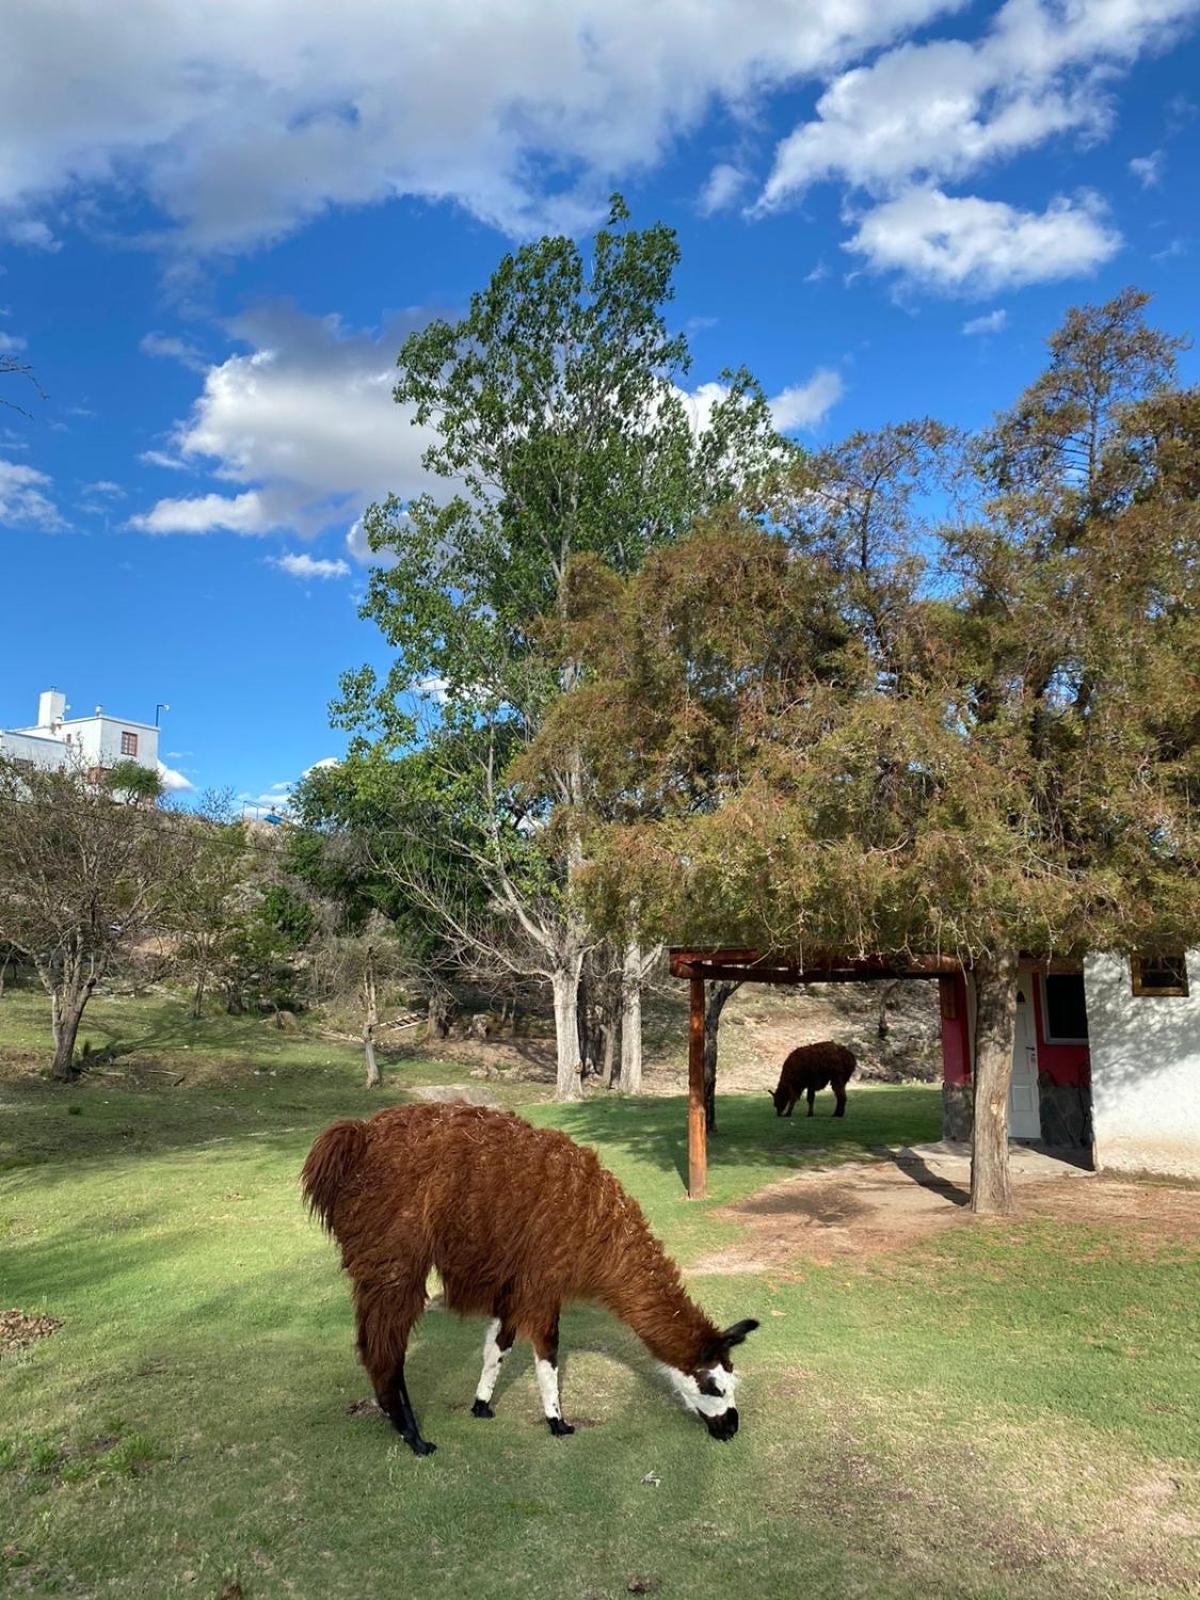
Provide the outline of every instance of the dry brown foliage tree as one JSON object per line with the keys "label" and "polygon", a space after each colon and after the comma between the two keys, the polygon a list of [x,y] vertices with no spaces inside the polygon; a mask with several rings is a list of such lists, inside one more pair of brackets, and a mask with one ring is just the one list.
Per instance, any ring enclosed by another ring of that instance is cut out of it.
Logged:
{"label": "dry brown foliage tree", "polygon": [[68,1082],[75,1074],[75,1046],[81,1019],[97,984],[110,974],[118,962],[168,925],[172,898],[192,847],[192,832],[178,815],[144,804],[124,804],[108,786],[91,782],[76,769],[40,770],[10,759],[0,759],[0,938],[24,955],[33,965],[51,1001],[55,1077]]}
{"label": "dry brown foliage tree", "polygon": [[589,840],[594,913],[601,923],[633,900],[671,942],[735,944],[795,952],[954,954],[972,970],[979,1003],[972,1203],[979,1212],[1008,1209],[1007,1106],[1017,957],[1179,943],[1200,923],[1200,507],[1200,400],[1173,385],[1175,342],[1145,325],[1143,296],[1132,293],[1073,313],[1051,343],[1048,371],[986,435],[963,446],[954,498],[943,492],[941,524],[932,524],[915,489],[949,437],[923,423],[853,440],[831,466],[861,494],[863,464],[891,461],[900,480],[871,491],[888,513],[864,544],[843,537],[854,521],[839,490],[834,521],[810,481],[783,485],[776,504],[708,519],[689,540],[627,580],[584,562],[574,570],[572,651],[587,664],[587,681],[549,718],[541,740],[579,739],[614,824]]}

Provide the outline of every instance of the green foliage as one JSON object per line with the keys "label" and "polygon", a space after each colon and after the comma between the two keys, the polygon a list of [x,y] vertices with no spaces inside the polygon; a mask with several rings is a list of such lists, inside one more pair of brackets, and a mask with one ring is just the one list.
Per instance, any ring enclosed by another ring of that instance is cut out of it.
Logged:
{"label": "green foliage", "polygon": [[314,770],[298,787],[292,799],[302,826],[289,830],[285,853],[286,870],[338,909],[338,928],[348,936],[360,932],[373,917],[382,916],[390,923],[395,942],[419,974],[445,976],[452,965],[445,925],[395,870],[397,854],[422,878],[453,886],[457,902],[480,908],[484,893],[477,874],[467,871],[448,841],[453,839],[456,783],[436,765],[432,750],[418,750],[396,758],[378,749],[360,749],[334,767]]}
{"label": "green foliage", "polygon": [[746,372],[731,373],[702,430],[695,427],[679,383],[690,364],[685,338],[670,333],[664,317],[680,252],[671,229],[633,229],[620,197],[614,197],[608,225],[597,232],[588,256],[570,237],[546,237],[504,258],[459,322],[438,320],[408,338],[400,354],[395,398],[436,434],[423,463],[447,483],[446,498],[390,499],[366,513],[365,525],[372,550],[392,559],[373,570],[362,614],[375,622],[395,655],[382,683],[370,667],[345,675],[335,717],[357,734],[351,753],[409,751],[398,780],[402,820],[388,848],[387,870],[465,959],[483,970],[548,980],[555,988],[560,1094],[577,1092],[580,1066],[574,1007],[589,938],[578,902],[582,811],[589,782],[576,749],[563,748],[559,767],[535,789],[516,767],[559,695],[579,681],[579,664],[560,651],[570,563],[588,555],[625,575],[683,534],[697,515],[755,484],[794,452],[776,434],[763,393]]}
{"label": "green foliage", "polygon": [[951,441],[929,423],[858,437],[808,467],[827,487],[807,485],[798,515],[784,506],[769,533],[741,519],[714,523],[672,550],[670,575],[653,561],[631,580],[584,571],[567,647],[588,665],[587,682],[557,707],[527,763],[532,770],[556,737],[581,740],[608,815],[624,825],[592,840],[598,912],[613,917],[634,895],[674,941],[979,955],[1179,943],[1200,925],[1200,715],[1200,517],[1193,493],[1200,469],[1196,397],[1166,388],[1174,344],[1141,323],[1141,297],[1126,297],[1072,314],[1052,345],[1051,369],[967,456],[980,476],[975,519],[926,528],[913,509],[927,470]]}
{"label": "green foliage", "polygon": [[111,794],[127,801],[138,802],[157,800],[163,793],[162,780],[156,771],[147,768],[132,760],[122,760],[104,773],[104,785]]}
{"label": "green foliage", "polygon": [[316,917],[312,906],[296,889],[286,882],[270,884],[263,893],[260,914],[264,924],[278,934],[283,947],[298,950],[304,947],[312,937],[316,928]]}
{"label": "green foliage", "polygon": [[557,685],[537,658],[538,619],[557,614],[570,558],[589,551],[621,573],[636,570],[648,552],[679,536],[703,507],[719,502],[778,459],[782,450],[761,392],[746,373],[733,374],[705,432],[696,435],[676,383],[690,363],[685,339],[669,333],[663,318],[679,253],[673,232],[660,224],[641,231],[628,227],[625,206],[615,199],[610,222],[594,239],[590,262],[572,238],[547,237],[506,257],[458,323],[438,320],[408,338],[400,354],[396,400],[414,406],[416,422],[437,428],[424,464],[455,490],[446,500],[388,501],[370,510],[365,523],[373,550],[397,557],[393,566],[374,570],[364,609],[397,653],[383,692],[368,668],[346,677],[341,713],[352,727],[371,721],[396,743],[413,732],[396,701],[416,684],[437,682],[446,696],[447,721],[511,714],[521,723],[535,722]]}

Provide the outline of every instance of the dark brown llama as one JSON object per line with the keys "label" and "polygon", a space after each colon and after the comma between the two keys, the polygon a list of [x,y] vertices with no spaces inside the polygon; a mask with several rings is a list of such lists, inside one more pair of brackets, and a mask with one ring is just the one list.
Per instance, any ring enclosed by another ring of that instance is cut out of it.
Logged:
{"label": "dark brown llama", "polygon": [[573,1433],[561,1415],[557,1366],[560,1307],[571,1300],[591,1300],[604,1305],[639,1334],[688,1407],[703,1418],[713,1438],[730,1439],[738,1428],[730,1350],[759,1324],[747,1319],[721,1332],[685,1294],[678,1270],[650,1231],[640,1208],[591,1152],[556,1130],[536,1129],[516,1115],[460,1104],[389,1107],[364,1121],[337,1121],[316,1140],[300,1179],[307,1202],[339,1244],[353,1287],[359,1352],[383,1411],[417,1455],[434,1449],[421,1435],[404,1379],[408,1334],[424,1308],[427,1275],[436,1266],[449,1310],[490,1316],[473,1414],[486,1419],[503,1359],[519,1335],[532,1341],[544,1414],[553,1435]]}
{"label": "dark brown llama", "polygon": [[856,1067],[856,1058],[849,1049],[832,1041],[822,1041],[801,1046],[791,1051],[784,1061],[776,1090],[768,1092],[773,1100],[777,1116],[791,1116],[796,1101],[803,1095],[807,1094],[808,1116],[813,1117],[816,1093],[831,1085],[836,1099],[834,1117],[844,1117],[846,1107],[846,1086]]}

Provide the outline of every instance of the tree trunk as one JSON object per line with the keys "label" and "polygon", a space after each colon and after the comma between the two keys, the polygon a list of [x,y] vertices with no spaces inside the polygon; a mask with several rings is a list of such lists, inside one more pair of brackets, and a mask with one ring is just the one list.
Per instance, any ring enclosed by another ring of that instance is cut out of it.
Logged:
{"label": "tree trunk", "polygon": [[74,1058],[78,1031],[91,989],[91,985],[84,985],[82,989],[56,991],[52,996],[52,1022],[55,1050],[52,1067],[53,1076],[60,1081],[69,1082],[75,1078]]}
{"label": "tree trunk", "polygon": [[203,1004],[205,996],[207,972],[203,964],[199,970],[191,1011],[192,1018],[198,1020],[203,1017]]}
{"label": "tree trunk", "polygon": [[1009,952],[977,962],[974,967],[976,994],[976,1035],[973,1080],[974,1117],[971,1177],[971,1210],[982,1215],[1004,1215],[1011,1210],[1008,1133],[1009,1091],[1012,1069],[1018,960],[1015,953]]}
{"label": "tree trunk", "polygon": [[363,1042],[366,1071],[365,1088],[370,1089],[379,1087],[381,1080],[377,1063],[374,1040],[378,1019],[376,983],[372,952],[368,948],[363,981],[364,1016],[363,1031]]}
{"label": "tree trunk", "polygon": [[3,960],[0,964],[0,998],[2,998],[5,992],[7,976],[12,954],[11,949],[5,951]]}
{"label": "tree trunk", "polygon": [[576,992],[576,1020],[579,1056],[582,1074],[586,1076],[588,1070],[590,1057],[589,1000],[589,985],[586,973],[581,970]]}
{"label": "tree trunk", "polygon": [[582,1097],[581,1080],[582,1064],[579,1041],[578,1005],[582,957],[575,956],[555,971],[552,978],[557,1053],[556,1096],[557,1100],[574,1100]]}
{"label": "tree trunk", "polygon": [[718,1037],[720,1020],[725,1004],[741,985],[739,981],[723,980],[708,984],[704,1023],[704,1096],[706,1128],[709,1133],[716,1131],[715,1091],[718,1059]]}
{"label": "tree trunk", "polygon": [[445,1040],[448,1036],[452,1018],[452,1001],[446,993],[440,990],[436,990],[429,995],[427,1010],[427,1039]]}
{"label": "tree trunk", "polygon": [[625,947],[622,975],[621,1045],[620,1058],[620,1086],[623,1092],[637,1094],[642,1092],[642,961],[640,943],[632,939]]}
{"label": "tree trunk", "polygon": [[615,1036],[616,1030],[611,1016],[606,1016],[602,1025],[603,1047],[601,1057],[601,1072],[603,1082],[611,1085],[614,1071],[615,1055]]}

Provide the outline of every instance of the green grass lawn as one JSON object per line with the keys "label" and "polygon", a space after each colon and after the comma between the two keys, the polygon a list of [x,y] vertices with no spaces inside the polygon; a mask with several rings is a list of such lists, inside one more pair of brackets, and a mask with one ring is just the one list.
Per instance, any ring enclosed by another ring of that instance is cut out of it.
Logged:
{"label": "green grass lawn", "polygon": [[[564,1317],[564,1404],[580,1431],[555,1441],[542,1424],[528,1351],[518,1348],[500,1383],[495,1422],[470,1418],[483,1327],[432,1310],[420,1325],[409,1363],[410,1389],[436,1456],[417,1461],[379,1418],[347,1411],[369,1391],[354,1356],[348,1296],[331,1246],[298,1205],[297,1173],[313,1135],[330,1120],[402,1098],[406,1084],[460,1081],[462,1067],[392,1062],[381,1096],[367,1099],[356,1050],[245,1018],[191,1023],[171,999],[98,1003],[84,1030],[96,1043],[139,1042],[108,1076],[63,1089],[29,1071],[45,1022],[39,998],[18,992],[0,1005],[0,1305],[63,1319],[56,1334],[0,1361],[0,1593],[99,1596],[536,1596],[599,1600],[643,1591],[684,1598],[1191,1595],[1200,1566],[1200,1251],[1021,1220],[955,1230],[909,1251],[850,1266],[799,1265],[764,1277],[695,1277],[693,1292],[722,1322],[753,1314],[763,1325],[741,1351],[743,1431],[726,1446],[673,1406],[638,1342],[603,1313],[578,1307]],[[775,1119],[764,1095],[726,1097],[712,1155],[710,1202],[682,1198],[685,1110],[678,1098],[522,1105],[525,1114],[595,1144],[684,1265],[729,1242],[737,1230],[715,1210],[805,1165],[937,1135],[937,1089],[859,1087],[844,1122]],[[140,1069],[150,1061],[185,1073],[181,1084]]]}

